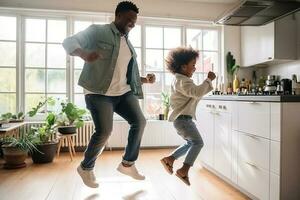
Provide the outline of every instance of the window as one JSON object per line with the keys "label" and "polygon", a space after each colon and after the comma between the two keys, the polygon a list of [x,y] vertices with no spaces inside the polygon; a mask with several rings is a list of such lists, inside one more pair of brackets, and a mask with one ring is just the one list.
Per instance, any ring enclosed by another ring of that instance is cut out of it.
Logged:
{"label": "window", "polygon": [[0,16],[0,27],[2,27],[0,30],[0,53],[1,57],[0,62],[0,83],[1,87],[0,88],[0,113],[9,112],[16,112],[17,98],[16,94],[17,76],[16,72],[17,68],[17,18],[8,16]]}
{"label": "window", "polygon": [[25,110],[26,112],[38,103],[41,99],[50,96],[57,98],[64,99],[67,97],[66,87],[67,88],[66,54],[61,44],[66,35],[67,26],[66,24],[66,20],[62,20],[41,18],[25,18],[25,34],[24,49],[25,83]]}
{"label": "window", "polygon": [[181,35],[182,27],[150,26],[146,25],[145,28],[145,63],[144,74],[153,73],[156,75],[156,82],[153,84],[149,84],[145,85],[145,110],[147,115],[154,117],[162,112],[161,107],[161,91],[170,92],[170,87],[172,76],[168,71],[165,66],[164,60],[168,54],[171,48],[175,48],[182,45],[182,33]]}
{"label": "window", "polygon": [[[83,60],[77,57],[67,56],[62,46],[62,42],[67,36],[75,34],[93,24],[103,24],[113,22],[114,15],[105,14],[93,15],[85,15],[59,12],[47,14],[38,11],[29,13],[17,10],[14,16],[0,16],[0,27],[7,27],[0,30],[0,85],[0,113],[9,112],[27,111],[43,98],[51,96],[59,98],[67,98],[80,107],[85,107],[83,89],[77,83],[84,64]],[[202,82],[210,70],[220,73],[220,29],[212,26],[202,26],[193,22],[153,19],[140,17],[135,27],[129,34],[129,39],[136,50],[140,73],[142,76],[153,72],[156,76],[156,83],[143,85],[145,98],[139,102],[147,118],[156,118],[161,111],[161,92],[170,92],[171,83],[174,77],[166,68],[164,60],[171,49],[180,46],[191,46],[200,51],[200,57],[197,63],[197,69],[193,77],[196,83]],[[44,108],[52,110],[56,108]]]}

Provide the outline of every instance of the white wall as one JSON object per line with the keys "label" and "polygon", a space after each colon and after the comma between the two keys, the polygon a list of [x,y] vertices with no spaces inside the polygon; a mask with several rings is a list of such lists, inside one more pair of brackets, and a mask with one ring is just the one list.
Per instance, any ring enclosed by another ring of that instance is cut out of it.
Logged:
{"label": "white wall", "polygon": [[[134,1],[140,9],[140,16],[159,17],[167,17],[187,19],[203,20],[208,21],[212,21],[226,10],[230,8],[231,4],[212,4],[208,3],[186,2],[182,1],[160,0],[134,0]],[[65,10],[81,11],[98,12],[114,12],[115,8],[119,1],[115,0],[0,0],[0,7],[7,7],[30,8],[44,9]]]}

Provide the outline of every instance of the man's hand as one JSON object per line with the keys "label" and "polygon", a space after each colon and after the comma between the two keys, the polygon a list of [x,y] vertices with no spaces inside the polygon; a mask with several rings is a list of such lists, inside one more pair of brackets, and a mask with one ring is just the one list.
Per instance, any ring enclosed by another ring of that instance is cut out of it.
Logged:
{"label": "man's hand", "polygon": [[154,83],[156,79],[155,74],[151,73],[152,74],[148,74],[146,75],[147,83]]}
{"label": "man's hand", "polygon": [[73,52],[72,53],[71,55],[75,56],[79,56],[81,58],[86,62],[93,62],[98,59],[103,57],[100,53],[93,51],[95,52],[87,52],[82,49],[79,48],[77,49]]}
{"label": "man's hand", "polygon": [[96,52],[88,52],[90,53],[85,52],[80,55],[80,56],[84,61],[90,63],[88,62],[93,62],[98,59],[103,57],[102,56],[100,53]]}
{"label": "man's hand", "polygon": [[155,74],[151,73],[153,74],[147,74],[146,77],[141,77],[141,82],[144,83],[154,83],[156,79]]}
{"label": "man's hand", "polygon": [[216,77],[216,76],[214,72],[209,71],[207,78],[209,78],[212,82]]}

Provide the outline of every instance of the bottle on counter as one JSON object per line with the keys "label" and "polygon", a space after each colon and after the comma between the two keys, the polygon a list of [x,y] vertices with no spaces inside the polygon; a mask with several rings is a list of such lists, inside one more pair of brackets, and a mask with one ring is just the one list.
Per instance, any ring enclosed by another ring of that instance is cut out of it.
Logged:
{"label": "bottle on counter", "polygon": [[237,89],[239,89],[239,81],[237,77],[237,76],[236,74],[233,82],[233,92],[236,93],[237,93]]}

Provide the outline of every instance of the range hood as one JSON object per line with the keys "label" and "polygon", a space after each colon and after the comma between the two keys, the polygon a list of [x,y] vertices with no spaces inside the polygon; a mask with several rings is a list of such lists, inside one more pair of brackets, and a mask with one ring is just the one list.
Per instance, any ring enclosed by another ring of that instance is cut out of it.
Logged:
{"label": "range hood", "polygon": [[300,0],[242,0],[235,5],[228,11],[223,15],[216,20],[215,23],[220,24],[226,25],[245,26],[258,26],[267,24],[273,21],[300,10]]}

